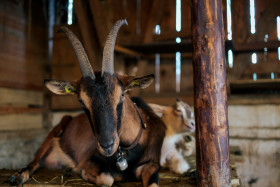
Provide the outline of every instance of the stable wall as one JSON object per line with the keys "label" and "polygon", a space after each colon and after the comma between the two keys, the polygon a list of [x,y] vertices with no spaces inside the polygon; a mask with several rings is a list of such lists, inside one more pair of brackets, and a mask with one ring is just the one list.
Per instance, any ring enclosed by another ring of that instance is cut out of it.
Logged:
{"label": "stable wall", "polygon": [[239,146],[243,153],[244,158],[244,162],[237,162],[237,167],[243,186],[248,187],[271,187],[280,186],[280,105],[271,105],[229,105],[229,123],[230,145]]}
{"label": "stable wall", "polygon": [[48,37],[47,28],[47,19],[44,14],[48,12],[43,7],[43,1],[26,1],[28,0],[19,1],[1,0],[0,3],[0,168],[16,168],[23,167],[26,163],[30,161],[39,146],[47,133],[43,128],[43,105],[44,101],[43,86],[43,81],[47,67],[48,59],[48,54],[47,41]]}

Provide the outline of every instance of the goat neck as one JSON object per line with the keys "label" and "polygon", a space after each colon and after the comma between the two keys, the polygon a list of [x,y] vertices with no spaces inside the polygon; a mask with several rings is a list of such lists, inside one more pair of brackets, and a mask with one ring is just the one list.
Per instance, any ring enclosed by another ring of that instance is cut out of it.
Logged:
{"label": "goat neck", "polygon": [[[142,129],[141,120],[133,103],[129,97],[129,96],[126,95],[125,97],[126,102],[124,102],[123,107],[122,124],[120,130],[120,144],[123,144],[120,146],[128,146],[132,144],[137,137],[140,130],[141,127]],[[140,112],[143,117],[144,117],[142,113]]]}

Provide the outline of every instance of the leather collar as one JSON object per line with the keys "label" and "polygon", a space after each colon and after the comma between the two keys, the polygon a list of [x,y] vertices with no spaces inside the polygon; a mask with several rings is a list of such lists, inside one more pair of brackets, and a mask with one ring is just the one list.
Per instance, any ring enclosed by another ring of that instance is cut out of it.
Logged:
{"label": "leather collar", "polygon": [[137,103],[133,103],[136,109],[138,115],[140,119],[141,123],[140,129],[136,138],[132,144],[127,147],[121,147],[120,145],[120,148],[124,150],[128,150],[133,148],[138,144],[140,139],[142,135],[143,127],[145,130],[147,126],[146,125],[146,124],[143,119],[137,105],[135,104]]}

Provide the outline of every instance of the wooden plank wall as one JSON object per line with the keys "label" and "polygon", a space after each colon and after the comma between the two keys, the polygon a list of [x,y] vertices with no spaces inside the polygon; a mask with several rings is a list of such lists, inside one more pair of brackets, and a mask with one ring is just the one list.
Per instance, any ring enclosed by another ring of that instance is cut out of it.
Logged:
{"label": "wooden plank wall", "polygon": [[[104,1],[92,0],[89,4],[88,15],[91,22],[96,30],[97,40],[101,47],[112,24],[117,20],[123,18],[127,18],[129,25],[121,28],[117,38],[117,45],[148,43],[146,42],[174,41],[175,37],[179,36],[186,41],[190,41],[191,26],[190,7],[190,1],[186,0],[182,0],[182,30],[179,34],[175,29],[175,0],[170,0],[162,2],[157,7],[155,1],[141,0],[140,33],[136,33],[138,25],[137,24],[137,1],[120,1],[116,2],[112,0]],[[267,0],[269,1],[256,0],[256,35],[250,34],[249,1],[235,0],[232,3],[233,39],[233,43],[246,43],[259,41],[263,41],[265,33],[269,35],[269,41],[277,40],[276,35],[276,17],[277,13],[276,9],[280,9],[280,4],[278,0]],[[168,95],[173,97],[180,96],[184,97],[193,95],[193,88],[191,54],[183,54],[181,73],[181,92],[176,94],[175,87],[175,53],[168,56],[161,55],[160,80],[160,94],[155,94],[154,83],[148,88],[139,92],[142,97],[164,97]],[[251,64],[251,53],[234,55],[234,63],[233,68],[227,67],[228,82],[243,79],[252,79],[253,72],[270,74],[270,72],[280,73],[280,63],[278,63],[277,54],[269,52],[265,61],[263,53],[258,53],[258,64]],[[53,100],[53,109],[57,110],[62,109],[75,109],[78,107],[77,103],[70,103],[72,96],[63,97],[55,96]],[[132,70],[134,66],[138,66],[137,59],[127,59],[125,64],[126,68],[126,74],[135,74]],[[155,73],[155,64],[154,59],[149,59],[149,63],[145,67],[145,74]],[[63,55],[68,56],[64,58],[72,61],[73,64],[78,67],[74,61],[75,57],[62,52],[60,57],[63,63]],[[156,35],[152,32],[156,24],[161,25],[161,35]],[[224,22],[226,27],[226,1],[223,0]],[[81,27],[84,28],[82,24],[78,22],[76,33],[79,34]],[[66,67],[60,74],[69,74]],[[79,71],[73,70],[74,77]],[[58,41],[54,41],[55,45],[60,45]],[[64,79],[68,78],[73,79],[67,76],[60,77]],[[157,11],[153,11],[152,7],[156,7]],[[54,71],[53,77],[58,74]],[[59,97],[66,101],[60,101]],[[270,25],[266,27],[268,21]],[[83,42],[83,37],[79,37]],[[64,47],[71,46],[67,44]],[[73,51],[70,48],[66,50]],[[268,11],[273,8],[273,11]],[[60,49],[55,49],[55,52]]]}
{"label": "wooden plank wall", "polygon": [[[256,33],[251,35],[250,30],[250,22],[249,1],[237,0],[232,0],[232,21],[233,41],[236,43],[247,43],[254,42],[258,41],[263,42],[266,34],[269,36],[268,41],[277,41],[276,26],[276,18],[279,14],[280,2],[277,0],[271,0],[265,1],[259,0],[255,0]],[[238,54],[234,56],[234,63],[233,68],[228,68],[228,80],[252,79],[252,74],[256,73],[259,75],[264,74],[268,74],[268,79],[271,72],[279,73],[280,69],[280,64],[277,56],[277,52],[268,52],[265,60],[264,53],[257,53],[257,64],[252,64],[251,59],[252,53]]]}
{"label": "wooden plank wall", "polygon": [[47,19],[44,15],[44,12],[42,2],[36,1],[16,1],[2,0],[0,3],[0,85],[0,130],[10,130],[33,129],[42,128],[42,116],[43,94],[43,83],[45,68],[46,67],[48,58],[47,53],[47,24],[46,26]]}

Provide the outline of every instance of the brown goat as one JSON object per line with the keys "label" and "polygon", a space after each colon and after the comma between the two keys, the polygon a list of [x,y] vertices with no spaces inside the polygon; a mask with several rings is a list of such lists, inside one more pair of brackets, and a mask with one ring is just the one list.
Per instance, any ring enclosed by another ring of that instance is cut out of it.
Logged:
{"label": "brown goat", "polygon": [[89,62],[81,43],[73,33],[65,27],[62,27],[62,31],[64,31],[72,44],[77,56],[82,74],[81,80],[76,82],[72,82],[52,80],[45,81],[46,87],[53,92],[60,95],[77,94],[79,100],[85,112],[85,113],[75,117],[65,116],[62,120],[49,134],[31,163],[25,168],[16,173],[10,178],[10,182],[14,184],[21,184],[27,181],[32,174],[40,167],[44,166],[48,168],[52,168],[59,169],[63,167],[67,167],[80,174],[84,180],[100,185],[104,185],[111,186],[114,181],[137,180],[142,180],[143,186],[158,186],[158,176],[160,152],[165,132],[165,125],[142,100],[135,98],[134,103],[126,93],[129,90],[133,88],[144,88],[150,85],[155,76],[150,75],[139,78],[132,76],[119,75],[114,73],[113,56],[115,42],[118,30],[123,24],[127,24],[126,20],[119,20],[112,27],[105,43],[103,55],[102,68],[102,72],[94,72]]}

